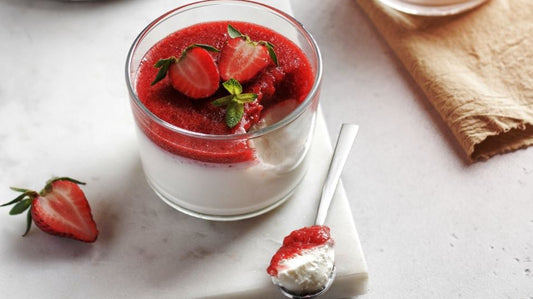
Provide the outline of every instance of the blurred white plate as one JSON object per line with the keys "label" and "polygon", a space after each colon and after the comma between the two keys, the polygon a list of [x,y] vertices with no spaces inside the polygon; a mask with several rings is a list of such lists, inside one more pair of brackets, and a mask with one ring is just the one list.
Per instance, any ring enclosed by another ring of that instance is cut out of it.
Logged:
{"label": "blurred white plate", "polygon": [[378,0],[388,6],[402,12],[415,15],[428,16],[442,16],[458,14],[474,8],[487,1],[488,0]]}

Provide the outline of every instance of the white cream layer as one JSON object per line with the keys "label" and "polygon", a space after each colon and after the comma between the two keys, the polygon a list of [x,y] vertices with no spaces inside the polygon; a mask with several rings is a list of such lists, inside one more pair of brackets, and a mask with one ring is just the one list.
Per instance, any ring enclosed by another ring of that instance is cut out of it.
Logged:
{"label": "white cream layer", "polygon": [[[168,200],[181,207],[201,214],[227,216],[245,214],[255,212],[274,204],[285,196],[291,193],[302,179],[307,168],[307,159],[303,159],[305,152],[282,157],[277,157],[274,143],[265,141],[260,145],[272,147],[268,150],[262,149],[257,152],[262,152],[266,159],[247,162],[228,164],[206,163],[182,157],[168,152],[159,147],[146,137],[144,133],[137,129],[140,153],[144,172],[151,184]],[[270,151],[270,155],[265,154]]]}
{"label": "white cream layer", "polygon": [[318,246],[305,250],[291,258],[280,261],[278,269],[278,275],[272,278],[277,285],[281,286],[290,291],[298,293],[311,293],[323,289],[327,284],[334,265],[334,248],[328,244]]}

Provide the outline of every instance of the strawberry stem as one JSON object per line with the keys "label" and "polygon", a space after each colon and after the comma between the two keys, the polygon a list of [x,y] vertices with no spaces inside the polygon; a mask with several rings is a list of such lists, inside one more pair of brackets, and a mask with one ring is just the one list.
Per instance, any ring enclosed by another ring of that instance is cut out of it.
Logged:
{"label": "strawberry stem", "polygon": [[29,232],[31,228],[32,224],[32,219],[31,208],[30,208],[27,213],[26,224],[26,229],[23,235],[22,235],[23,237],[27,235]]}
{"label": "strawberry stem", "polygon": [[27,210],[28,210],[27,215],[27,221],[26,230],[23,236],[27,235],[31,227],[32,219],[31,210],[31,206],[34,199],[40,195],[36,192],[31,190],[21,188],[11,187],[9,188],[18,192],[24,192],[18,196],[14,199],[4,204],[0,205],[1,206],[7,206],[13,204],[15,204],[8,214],[15,215],[20,214]]}
{"label": "strawberry stem", "polygon": [[261,41],[260,44],[261,44],[266,47],[266,48],[268,52],[270,57],[276,66],[278,66],[278,61],[277,56],[274,50],[274,45],[269,42],[263,41]]}
{"label": "strawberry stem", "polygon": [[228,35],[232,38],[243,37],[243,34],[240,32],[235,28],[231,25],[229,23],[227,27]]}
{"label": "strawberry stem", "polygon": [[191,49],[197,47],[199,47],[208,51],[213,52],[219,52],[221,51],[211,45],[203,44],[193,44],[189,46],[188,46],[182,54],[183,55]]}
{"label": "strawberry stem", "polygon": [[155,84],[163,79],[166,75],[171,65],[177,61],[178,60],[174,57],[169,57],[171,58],[161,59],[153,66],[160,69],[159,70],[154,80],[151,84],[151,86],[155,85]]}
{"label": "strawberry stem", "polygon": [[68,177],[56,177],[51,179],[46,183],[49,184],[50,184],[56,181],[69,181],[77,184],[84,185],[87,183]]}
{"label": "strawberry stem", "polygon": [[25,211],[30,207],[33,200],[31,197],[29,197],[22,200],[20,201],[16,204],[13,207],[10,211],[9,214],[12,215],[16,215],[20,214]]}
{"label": "strawberry stem", "polygon": [[18,192],[27,192],[32,190],[22,188],[14,187],[10,187],[11,190]]}
{"label": "strawberry stem", "polygon": [[43,196],[50,192],[52,187],[52,184],[57,181],[68,181],[72,182],[76,184],[84,185],[87,183],[68,177],[55,177],[49,180],[48,180],[45,186],[41,191],[39,194]]}
{"label": "strawberry stem", "polygon": [[27,192],[25,192],[22,194],[18,196],[14,199],[13,200],[8,202],[1,205],[0,206],[1,207],[10,205],[16,203],[20,201],[25,197],[29,195],[31,191]]}

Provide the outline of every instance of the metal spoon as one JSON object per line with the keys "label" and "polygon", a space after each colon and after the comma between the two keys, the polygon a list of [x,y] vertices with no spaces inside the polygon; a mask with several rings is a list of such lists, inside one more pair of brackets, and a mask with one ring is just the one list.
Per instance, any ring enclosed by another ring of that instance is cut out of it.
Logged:
{"label": "metal spoon", "polygon": [[[315,225],[324,225],[330,205],[336,190],[342,171],[356,136],[358,132],[359,126],[352,124],[346,123],[342,125],[337,141],[330,164],[327,176],[324,183],[315,220]],[[326,292],[332,284],[334,280],[336,271],[334,265],[324,288],[312,294],[307,294],[303,295],[299,294],[295,294],[289,290],[279,286],[282,294],[289,298],[297,299],[308,298],[314,298]]]}

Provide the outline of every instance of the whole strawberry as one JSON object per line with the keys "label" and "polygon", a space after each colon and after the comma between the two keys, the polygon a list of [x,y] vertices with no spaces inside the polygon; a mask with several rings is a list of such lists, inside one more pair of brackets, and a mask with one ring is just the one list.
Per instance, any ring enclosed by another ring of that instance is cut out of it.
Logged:
{"label": "whole strawberry", "polygon": [[58,177],[48,181],[42,191],[38,192],[31,190],[11,187],[12,190],[23,193],[13,200],[0,206],[4,206],[15,204],[10,211],[10,215],[15,215],[20,214],[29,209],[27,216],[27,225],[26,230],[23,236],[27,235],[31,227],[32,221],[42,230],[50,234],[82,241],[87,242],[93,242],[97,239],[98,231],[92,216],[89,204],[83,192],[78,185],[84,183],[68,177]]}

